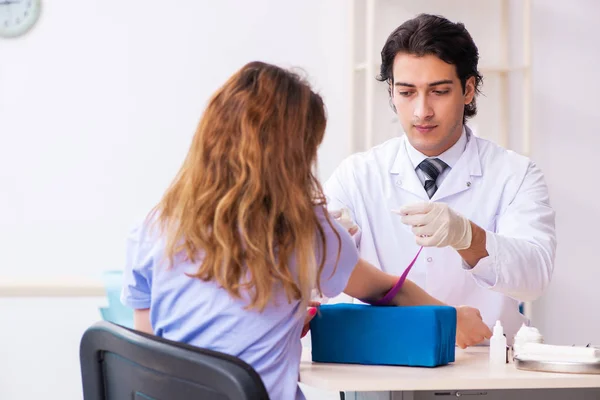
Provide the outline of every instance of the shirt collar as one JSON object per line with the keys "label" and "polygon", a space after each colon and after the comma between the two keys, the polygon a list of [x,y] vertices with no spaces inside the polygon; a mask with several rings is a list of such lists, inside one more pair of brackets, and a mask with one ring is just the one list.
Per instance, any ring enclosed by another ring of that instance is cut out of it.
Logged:
{"label": "shirt collar", "polygon": [[[436,157],[444,162],[452,169],[461,156],[465,149],[468,141],[467,133],[463,124],[462,132],[457,142],[450,148],[443,153]],[[423,154],[413,147],[408,140],[404,140],[408,156],[415,170],[419,164],[428,157]]]}

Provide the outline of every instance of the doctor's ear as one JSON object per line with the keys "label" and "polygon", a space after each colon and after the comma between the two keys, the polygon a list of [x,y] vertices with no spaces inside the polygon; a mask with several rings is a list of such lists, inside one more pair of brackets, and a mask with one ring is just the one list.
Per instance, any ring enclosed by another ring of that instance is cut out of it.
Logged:
{"label": "doctor's ear", "polygon": [[475,78],[476,77],[472,76],[467,79],[465,83],[464,94],[465,97],[464,102],[465,105],[469,104],[472,102],[475,95]]}

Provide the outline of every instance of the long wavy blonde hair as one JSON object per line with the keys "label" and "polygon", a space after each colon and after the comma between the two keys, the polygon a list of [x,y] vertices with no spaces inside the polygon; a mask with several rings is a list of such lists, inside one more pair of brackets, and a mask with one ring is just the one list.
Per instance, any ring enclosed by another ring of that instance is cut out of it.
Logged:
{"label": "long wavy blonde hair", "polygon": [[[326,238],[316,212],[316,207],[322,207],[327,223],[332,224],[325,209],[325,198],[320,185],[313,173],[318,149],[326,129],[326,115],[323,101],[299,75],[270,64],[253,62],[242,67],[211,98],[197,128],[187,156],[178,174],[160,202],[153,211],[166,239],[166,254],[172,266],[176,254],[184,254],[190,262],[200,263],[197,272],[191,276],[207,281],[215,281],[237,299],[244,293],[250,293],[248,308],[263,310],[272,298],[273,291],[283,287],[288,301],[299,300],[305,306],[314,288],[320,293],[320,277],[325,261]],[[289,268],[294,260],[295,268]]]}

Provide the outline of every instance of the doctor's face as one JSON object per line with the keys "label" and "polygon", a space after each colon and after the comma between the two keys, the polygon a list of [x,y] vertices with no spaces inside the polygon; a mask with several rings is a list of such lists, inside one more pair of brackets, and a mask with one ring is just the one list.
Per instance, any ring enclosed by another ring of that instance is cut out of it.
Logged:
{"label": "doctor's face", "polygon": [[417,56],[403,53],[398,53],[395,58],[393,68],[393,85],[391,89],[392,101],[395,107],[401,124],[411,145],[426,156],[435,156],[439,155],[451,147],[459,138],[462,132],[464,105],[470,103],[474,96],[474,77],[469,78],[463,91],[455,66],[447,63],[434,55]]}

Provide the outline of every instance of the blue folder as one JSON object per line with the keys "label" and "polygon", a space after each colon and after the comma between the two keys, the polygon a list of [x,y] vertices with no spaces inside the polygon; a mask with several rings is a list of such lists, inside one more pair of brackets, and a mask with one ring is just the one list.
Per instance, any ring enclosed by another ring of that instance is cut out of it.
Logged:
{"label": "blue folder", "polygon": [[317,314],[310,323],[313,362],[429,367],[434,367],[454,362],[455,358],[456,324],[456,309],[448,306],[409,306],[403,307],[362,305],[364,304],[341,304],[321,305]]}

